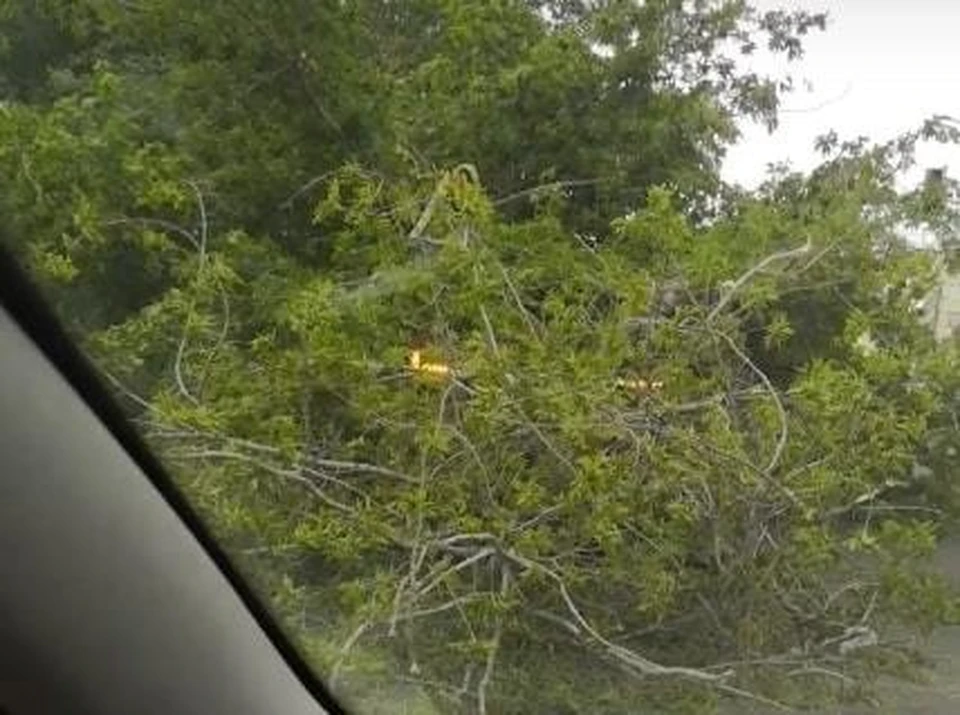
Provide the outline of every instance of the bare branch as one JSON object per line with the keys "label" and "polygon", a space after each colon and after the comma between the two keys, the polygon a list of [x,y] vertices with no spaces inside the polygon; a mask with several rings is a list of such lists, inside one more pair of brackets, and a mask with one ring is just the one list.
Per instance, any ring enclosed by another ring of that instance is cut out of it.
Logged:
{"label": "bare branch", "polygon": [[498,358],[500,357],[499,348],[493,328],[493,327],[484,306],[480,304],[480,312],[484,323],[488,338],[488,341],[493,352]]}
{"label": "bare branch", "polygon": [[536,570],[551,578],[558,586],[561,597],[575,621],[588,635],[605,648],[608,654],[644,675],[663,676],[678,676],[719,685],[721,681],[732,673],[711,673],[698,669],[675,666],[665,666],[650,660],[625,647],[616,644],[603,637],[583,616],[570,595],[564,580],[560,575],[543,565],[525,557],[512,550],[503,552],[504,556],[525,568]]}
{"label": "bare branch", "polygon": [[334,471],[367,473],[390,477],[411,484],[419,484],[420,480],[396,470],[368,463],[328,459],[312,456],[307,458],[305,462]]}
{"label": "bare branch", "polygon": [[443,427],[451,432],[466,448],[483,475],[485,491],[488,499],[491,503],[495,502],[493,491],[493,484],[490,472],[481,456],[479,451],[470,439],[461,431],[455,427],[448,424]]}
{"label": "bare branch", "polygon": [[889,491],[896,488],[907,486],[907,482],[899,480],[889,479],[877,487],[855,498],[850,502],[843,506],[832,508],[826,512],[826,516],[831,517],[841,515],[856,509],[861,508],[869,504]]}
{"label": "bare branch", "polygon": [[334,499],[325,493],[318,485],[295,470],[288,470],[265,461],[242,453],[225,450],[199,450],[182,452],[172,451],[167,453],[171,459],[224,459],[240,461],[253,465],[267,472],[291,481],[299,483],[307,487],[309,491],[326,504],[340,511],[347,513],[355,513],[355,509]]}
{"label": "bare branch", "polygon": [[562,509],[564,505],[556,504],[542,510],[537,514],[530,518],[511,528],[511,531],[523,531],[534,526],[543,520],[554,514]]}
{"label": "bare branch", "polygon": [[304,466],[294,468],[306,476],[316,478],[321,480],[341,487],[364,499],[369,499],[368,493],[345,481],[319,470]]}
{"label": "bare branch", "polygon": [[[311,455],[302,457],[301,469],[313,467],[334,472],[344,472],[367,473],[390,477],[406,483],[420,485],[420,480],[402,472],[375,464],[345,460],[331,459]],[[251,440],[215,432],[206,432],[195,430],[183,430],[173,433],[158,432],[156,436],[175,438],[186,436],[192,436],[199,440],[217,440],[234,449],[245,449],[263,454],[279,456],[283,453],[279,448]],[[334,477],[311,470],[316,475],[332,481]]]}
{"label": "bare branch", "polygon": [[575,475],[579,472],[571,461],[559,451],[539,428],[526,414],[518,405],[516,408],[523,420],[524,425],[530,429],[547,449],[552,454],[566,467]]}
{"label": "bare branch", "polygon": [[[715,335],[721,338],[730,348],[755,374],[763,383],[773,400],[778,412],[781,427],[776,446],[768,464],[764,471],[770,477],[778,464],[785,449],[789,435],[787,414],[779,394],[767,375],[742,351],[730,337],[721,332],[713,331]],[[775,482],[795,503],[799,503],[799,499],[785,485]]]}
{"label": "bare branch", "polygon": [[819,666],[808,665],[786,672],[787,677],[795,677],[803,675],[820,675],[829,677],[840,680],[848,684],[852,685],[856,683],[854,679],[839,672]]}
{"label": "bare branch", "polygon": [[408,234],[407,238],[411,241],[422,240],[423,235],[431,220],[434,212],[447,185],[447,177],[443,176],[438,182],[426,205],[415,224]]}
{"label": "bare branch", "polygon": [[[182,369],[182,365],[188,339],[190,318],[189,313],[184,324],[181,338],[178,345],[174,365],[174,375],[176,383],[181,394],[185,398],[196,406],[200,403],[191,393],[186,386],[183,376]],[[192,312],[192,304],[190,309]]]}
{"label": "bare branch", "polygon": [[860,625],[866,625],[873,613],[880,592],[880,588],[875,588],[872,593],[869,602],[860,619]]}
{"label": "bare branch", "polygon": [[[182,366],[189,335],[190,322],[195,302],[191,299],[186,320],[185,320],[174,363],[174,374],[176,383],[180,392],[185,398],[196,406],[200,403],[187,387],[183,375]],[[189,181],[187,183],[193,190],[196,196],[198,205],[200,225],[200,236],[197,243],[198,257],[197,276],[201,275],[205,269],[207,248],[208,230],[207,214],[203,196],[195,182]]]}
{"label": "bare branch", "polygon": [[32,174],[30,162],[25,152],[22,152],[20,156],[22,169],[24,177],[28,180],[35,192],[35,200],[39,202],[43,201],[45,197],[43,189]]}
{"label": "bare branch", "polygon": [[142,226],[159,228],[171,233],[173,233],[185,239],[193,249],[199,252],[200,248],[200,244],[197,239],[191,232],[175,223],[166,220],[146,217],[121,217],[119,218],[110,220],[103,222],[103,226],[110,226],[132,224],[138,224]]}
{"label": "bare branch", "polygon": [[200,268],[202,269],[205,263],[208,237],[208,224],[206,207],[202,193],[197,184],[193,181],[186,182],[193,190],[197,201],[199,214],[200,226],[200,233],[198,250],[199,252]]}
{"label": "bare branch", "polygon": [[470,565],[496,553],[496,549],[488,547],[483,549],[445,570],[435,577],[425,586],[419,589],[415,598],[420,598],[426,595],[439,585],[449,576],[462,570]]}
{"label": "bare branch", "polygon": [[499,265],[504,281],[516,304],[521,316],[535,338],[540,341],[540,334],[536,325],[536,322],[524,305],[521,298],[506,269],[503,265]]}
{"label": "bare branch", "polygon": [[146,399],[135,393],[107,370],[101,367],[100,371],[109,382],[120,392],[126,397],[148,411],[152,411],[154,408]]}
{"label": "bare branch", "polygon": [[571,621],[544,610],[536,609],[529,611],[531,615],[559,625],[566,629],[576,636],[582,636],[582,630],[577,624]]}
{"label": "bare branch", "polygon": [[498,539],[494,534],[486,532],[478,533],[463,533],[444,538],[437,542],[439,546],[448,546],[465,541],[495,541]]}
{"label": "bare branch", "polygon": [[287,209],[291,207],[296,199],[323,181],[331,177],[336,172],[331,170],[313,177],[299,187],[278,206],[282,209]]}
{"label": "bare branch", "polygon": [[[414,543],[411,548],[408,571],[398,583],[393,602],[393,606],[388,633],[391,638],[396,636],[401,606],[408,585],[415,585],[417,575],[427,554],[427,547]],[[419,538],[422,524],[418,519],[417,537]]]}
{"label": "bare branch", "polygon": [[[486,692],[492,678],[497,655],[499,651],[502,634],[503,621],[502,616],[497,616],[493,640],[488,650],[484,672],[478,684],[477,689],[478,715],[486,715]],[[505,597],[509,591],[511,580],[511,575],[508,564],[501,563],[501,582],[500,593],[501,597]]]}
{"label": "bare branch", "polygon": [[834,241],[826,246],[817,253],[796,272],[797,276],[807,271],[815,265],[824,257],[838,246],[839,241]]}
{"label": "bare branch", "polygon": [[711,324],[723,310],[734,296],[752,277],[774,262],[787,259],[807,253],[812,247],[812,243],[809,238],[803,246],[770,255],[766,257],[735,280],[707,317],[706,322]]}
{"label": "bare branch", "polygon": [[861,505],[853,507],[852,509],[870,512],[891,512],[895,511],[914,512],[920,512],[935,515],[943,515],[943,510],[935,507],[931,507],[916,505]]}
{"label": "bare branch", "polygon": [[395,619],[399,621],[412,620],[444,612],[451,609],[460,608],[462,605],[486,598],[486,594],[474,593],[456,598],[434,607],[398,614]]}
{"label": "bare branch", "polygon": [[226,290],[218,278],[217,280],[220,290],[223,315],[223,321],[220,333],[214,346],[211,352],[210,359],[223,345],[226,341],[230,328],[231,315],[229,299]]}
{"label": "bare branch", "polygon": [[342,126],[323,104],[314,92],[310,84],[310,73],[317,74],[316,64],[306,52],[301,51],[295,65],[301,86],[311,104],[323,120],[340,136],[344,134]]}
{"label": "bare branch", "polygon": [[519,199],[530,196],[540,192],[558,189],[579,187],[596,185],[601,183],[608,179],[602,178],[593,178],[591,179],[571,180],[555,181],[531,187],[497,199],[492,202],[494,206],[501,206]]}
{"label": "bare branch", "polygon": [[336,685],[342,665],[350,651],[359,639],[371,626],[370,621],[363,621],[351,634],[341,647],[337,660],[331,669],[329,677],[329,684],[331,688]]}

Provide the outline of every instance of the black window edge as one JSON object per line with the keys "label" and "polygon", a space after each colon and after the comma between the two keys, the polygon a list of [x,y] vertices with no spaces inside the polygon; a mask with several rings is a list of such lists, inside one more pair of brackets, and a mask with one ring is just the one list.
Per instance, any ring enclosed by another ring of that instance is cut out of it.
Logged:
{"label": "black window edge", "polygon": [[264,601],[241,573],[136,429],[129,421],[99,376],[97,371],[68,334],[40,291],[7,248],[0,246],[0,304],[70,385],[145,475],[224,576],[264,634],[302,685],[330,715],[348,715],[288,637]]}

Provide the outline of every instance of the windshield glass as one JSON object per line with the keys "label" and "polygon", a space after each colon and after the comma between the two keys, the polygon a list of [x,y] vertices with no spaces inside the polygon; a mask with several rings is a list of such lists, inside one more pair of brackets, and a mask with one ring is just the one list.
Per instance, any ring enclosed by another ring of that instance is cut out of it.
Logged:
{"label": "windshield glass", "polygon": [[0,239],[29,270],[126,412],[324,681],[355,713],[695,713],[886,707],[898,712],[948,713],[960,678],[953,528],[957,518],[960,279],[955,276],[959,123],[951,118],[957,9],[945,3],[796,2],[701,0],[202,0],[9,0],[0,6]]}

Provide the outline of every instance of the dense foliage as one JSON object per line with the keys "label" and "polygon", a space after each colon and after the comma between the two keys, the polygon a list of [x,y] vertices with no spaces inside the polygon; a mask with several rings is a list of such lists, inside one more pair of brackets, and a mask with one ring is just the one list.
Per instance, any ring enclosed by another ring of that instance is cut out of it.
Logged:
{"label": "dense foliage", "polygon": [[957,360],[951,346],[937,346],[913,309],[937,278],[938,262],[903,239],[904,227],[926,227],[946,243],[955,225],[950,184],[898,193],[895,183],[919,140],[954,141],[954,125],[942,118],[885,146],[823,140],[824,164],[809,177],[780,172],[755,193],[722,185],[717,168],[744,115],[775,126],[780,84],[740,71],[735,58],[759,45],[796,57],[804,34],[825,21],[802,13],[757,13],[740,1],[522,2],[266,0],[8,0],[0,5],[0,237],[31,269],[190,497],[270,599],[324,677],[362,712],[392,712],[403,699],[413,712],[546,713],[666,711],[706,708],[727,697],[795,704],[865,696],[873,677],[911,664],[902,639],[953,617],[952,597],[926,563],[954,508]]}

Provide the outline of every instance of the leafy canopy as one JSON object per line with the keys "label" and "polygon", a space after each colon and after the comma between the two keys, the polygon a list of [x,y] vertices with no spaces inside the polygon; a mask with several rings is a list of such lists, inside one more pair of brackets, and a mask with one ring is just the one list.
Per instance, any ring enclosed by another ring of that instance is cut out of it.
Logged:
{"label": "leafy canopy", "polygon": [[948,238],[956,222],[949,196],[898,192],[894,182],[921,139],[956,140],[945,118],[886,146],[824,140],[824,164],[809,176],[781,173],[754,193],[722,185],[717,168],[744,115],[775,125],[780,84],[738,70],[734,57],[762,44],[793,57],[824,17],[782,12],[760,14],[741,2],[389,2],[77,1],[4,2],[0,73],[0,236],[30,267],[196,505],[275,605],[323,676],[363,710],[389,712],[399,698],[424,712],[633,712],[640,701],[659,711],[695,710],[731,697],[799,704],[862,695],[874,676],[909,665],[909,655],[889,640],[898,628],[920,633],[953,615],[952,597],[925,564],[954,505],[956,357],[951,346],[936,346],[913,309],[937,278],[937,263],[902,239],[904,226],[926,226]]}

